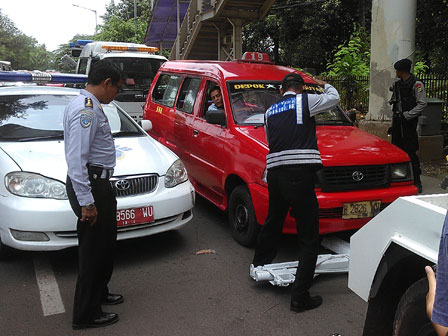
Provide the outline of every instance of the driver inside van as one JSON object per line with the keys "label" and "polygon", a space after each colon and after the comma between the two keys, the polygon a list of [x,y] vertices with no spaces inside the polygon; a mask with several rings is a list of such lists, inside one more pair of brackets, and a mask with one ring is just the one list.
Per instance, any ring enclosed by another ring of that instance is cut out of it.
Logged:
{"label": "driver inside van", "polygon": [[208,111],[219,110],[223,110],[224,108],[223,103],[223,99],[220,87],[219,86],[215,86],[211,89],[210,93],[210,97],[213,103],[209,106]]}

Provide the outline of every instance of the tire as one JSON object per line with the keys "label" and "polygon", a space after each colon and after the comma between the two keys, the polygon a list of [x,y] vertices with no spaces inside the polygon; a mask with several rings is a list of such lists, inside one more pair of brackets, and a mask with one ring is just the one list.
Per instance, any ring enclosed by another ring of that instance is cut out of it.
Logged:
{"label": "tire", "polygon": [[237,186],[231,193],[229,203],[228,219],[232,234],[234,238],[240,245],[248,247],[253,246],[256,241],[260,227],[257,223],[253,205],[250,194],[246,186]]}
{"label": "tire", "polygon": [[435,336],[437,335],[433,326],[426,313],[426,295],[428,291],[428,284],[426,278],[422,278],[409,287],[401,298],[398,305],[395,316],[393,327],[393,336]]}

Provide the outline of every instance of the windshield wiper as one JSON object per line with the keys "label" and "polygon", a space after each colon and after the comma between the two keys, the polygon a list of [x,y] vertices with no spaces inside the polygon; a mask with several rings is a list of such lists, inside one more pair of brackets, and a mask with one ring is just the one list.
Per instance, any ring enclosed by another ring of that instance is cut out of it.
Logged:
{"label": "windshield wiper", "polygon": [[341,120],[328,120],[330,121],[326,121],[316,122],[316,124],[317,126],[322,125],[340,125],[342,124],[347,125],[351,125],[351,123],[347,121]]}
{"label": "windshield wiper", "polygon": [[60,134],[56,135],[50,135],[33,137],[25,138],[18,139],[17,141],[22,142],[34,141],[39,140],[56,139],[58,139],[63,140],[64,138],[63,134]]}
{"label": "windshield wiper", "polygon": [[121,131],[113,133],[112,132],[113,137],[123,137],[132,136],[143,135],[140,132],[136,131]]}

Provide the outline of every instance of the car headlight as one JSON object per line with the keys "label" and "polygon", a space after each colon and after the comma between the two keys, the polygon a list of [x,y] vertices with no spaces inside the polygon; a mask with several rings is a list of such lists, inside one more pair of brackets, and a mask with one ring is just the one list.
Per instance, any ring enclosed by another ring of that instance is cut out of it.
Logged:
{"label": "car headlight", "polygon": [[15,195],[24,197],[37,198],[48,198],[64,200],[68,198],[66,192],[65,184],[57,180],[51,179],[35,173],[23,172],[11,172],[5,176],[5,184],[8,191]]}
{"label": "car headlight", "polygon": [[184,182],[188,180],[188,176],[187,171],[183,163],[179,158],[178,160],[177,160],[173,163],[167,171],[165,177],[165,187],[167,188],[171,188],[176,186],[179,184]]}
{"label": "car headlight", "polygon": [[410,162],[405,162],[407,163],[393,164],[390,167],[391,178],[391,182],[397,182],[404,181],[413,180],[413,174],[411,164]]}

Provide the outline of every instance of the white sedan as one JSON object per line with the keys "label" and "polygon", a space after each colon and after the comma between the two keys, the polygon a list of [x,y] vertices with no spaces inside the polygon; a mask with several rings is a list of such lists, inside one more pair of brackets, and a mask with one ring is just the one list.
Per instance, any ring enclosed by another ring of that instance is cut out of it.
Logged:
{"label": "white sedan", "polygon": [[[0,255],[5,252],[5,246],[23,250],[57,250],[77,245],[76,218],[69,204],[65,189],[67,167],[64,154],[63,131],[63,117],[65,106],[80,90],[70,88],[41,86],[32,86],[0,87]],[[171,151],[147,135],[144,130],[115,104],[102,105],[114,134],[117,162],[111,182],[117,197],[118,207],[117,216],[118,240],[140,237],[179,228],[192,219],[192,210],[195,200],[195,192],[182,161]],[[144,128],[149,129],[150,125],[145,123]]]}

